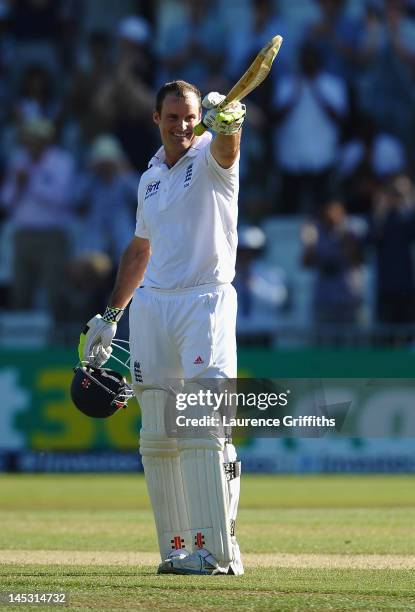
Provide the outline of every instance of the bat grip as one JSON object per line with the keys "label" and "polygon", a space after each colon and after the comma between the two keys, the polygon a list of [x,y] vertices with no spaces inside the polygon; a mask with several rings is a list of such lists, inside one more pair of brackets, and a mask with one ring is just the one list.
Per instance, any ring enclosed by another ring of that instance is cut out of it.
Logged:
{"label": "bat grip", "polygon": [[[196,125],[193,129],[194,134],[198,136],[201,136],[204,132],[208,130],[208,125],[207,127],[204,123],[202,119],[201,122]],[[219,112],[223,110],[230,102],[228,96],[219,104],[219,105],[215,107],[216,111]]]}
{"label": "bat grip", "polygon": [[201,122],[194,126],[193,131],[196,136],[200,136],[208,129],[206,125],[202,122],[204,121],[199,121]]}

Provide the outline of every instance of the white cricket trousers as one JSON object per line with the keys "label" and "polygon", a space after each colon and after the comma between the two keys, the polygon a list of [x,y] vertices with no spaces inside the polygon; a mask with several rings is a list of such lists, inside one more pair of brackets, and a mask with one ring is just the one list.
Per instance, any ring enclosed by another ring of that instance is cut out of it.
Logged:
{"label": "white cricket trousers", "polygon": [[237,294],[232,284],[211,284],[179,290],[163,290],[145,287],[136,289],[130,308],[130,346],[133,384],[162,385],[168,380],[174,379],[211,378],[237,378],[236,333]]}

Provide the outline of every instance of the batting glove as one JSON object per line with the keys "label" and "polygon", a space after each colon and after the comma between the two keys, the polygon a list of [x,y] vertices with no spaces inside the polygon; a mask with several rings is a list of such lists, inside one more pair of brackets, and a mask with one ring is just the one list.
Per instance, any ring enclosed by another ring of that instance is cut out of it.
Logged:
{"label": "batting glove", "polygon": [[206,109],[208,110],[213,109],[219,105],[225,98],[226,96],[217,92],[210,92],[203,98],[202,102],[202,106]]}
{"label": "batting glove", "polygon": [[115,336],[117,324],[123,313],[123,309],[107,307],[102,318],[99,313],[89,321],[85,329],[81,334],[78,349],[79,361],[88,362],[91,366],[99,368],[105,364],[111,356],[112,350],[111,344]]}
{"label": "batting glove", "polygon": [[209,109],[203,118],[203,122],[206,127],[218,133],[226,135],[230,135],[238,133],[242,126],[246,113],[246,106],[238,101],[233,102],[218,112],[217,107],[226,97],[216,92],[211,92],[204,97],[202,103],[203,107]]}

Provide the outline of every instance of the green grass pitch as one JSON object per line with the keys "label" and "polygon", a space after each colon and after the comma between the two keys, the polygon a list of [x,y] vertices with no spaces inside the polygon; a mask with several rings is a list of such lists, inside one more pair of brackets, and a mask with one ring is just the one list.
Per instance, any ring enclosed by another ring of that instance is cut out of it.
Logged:
{"label": "green grass pitch", "polygon": [[[142,475],[1,475],[0,483],[0,592],[68,592],[70,610],[299,610],[415,610],[415,478],[411,476],[266,476],[244,475],[237,531],[246,566],[244,577],[222,577],[156,576],[157,555],[155,531]],[[19,604],[2,608],[6,610],[54,610],[53,606]]]}

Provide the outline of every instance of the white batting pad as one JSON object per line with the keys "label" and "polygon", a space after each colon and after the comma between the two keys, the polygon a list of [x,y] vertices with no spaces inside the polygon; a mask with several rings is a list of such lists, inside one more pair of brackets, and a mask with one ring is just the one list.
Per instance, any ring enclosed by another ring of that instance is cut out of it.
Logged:
{"label": "white batting pad", "polygon": [[191,550],[189,536],[189,521],[176,438],[168,438],[165,432],[164,419],[164,410],[168,394],[160,390],[148,390],[139,393],[139,399],[142,415],[142,427],[140,435],[140,448],[147,486],[154,514],[161,557],[162,561],[172,553],[179,554]]}
{"label": "white batting pad", "polygon": [[238,543],[235,534],[235,528],[240,492],[240,463],[237,464],[237,456],[235,447],[233,444],[227,443],[224,448],[224,456],[225,466],[234,464],[237,469],[237,474],[228,473],[226,478],[228,489],[228,509],[230,524],[230,532],[233,554],[233,562],[231,563],[231,567],[236,575],[242,575],[244,571]]}
{"label": "white batting pad", "polygon": [[[228,460],[228,451],[224,451],[225,445],[223,439],[213,437],[208,439],[184,439],[178,441],[183,479],[191,529],[192,547],[193,551],[200,549],[206,549],[214,556],[220,567],[226,570],[230,566],[238,574],[243,574],[243,567],[240,558],[239,548],[233,534],[239,497],[239,476],[228,481],[225,472],[225,464]],[[237,455],[232,444],[229,452],[233,462]]]}

